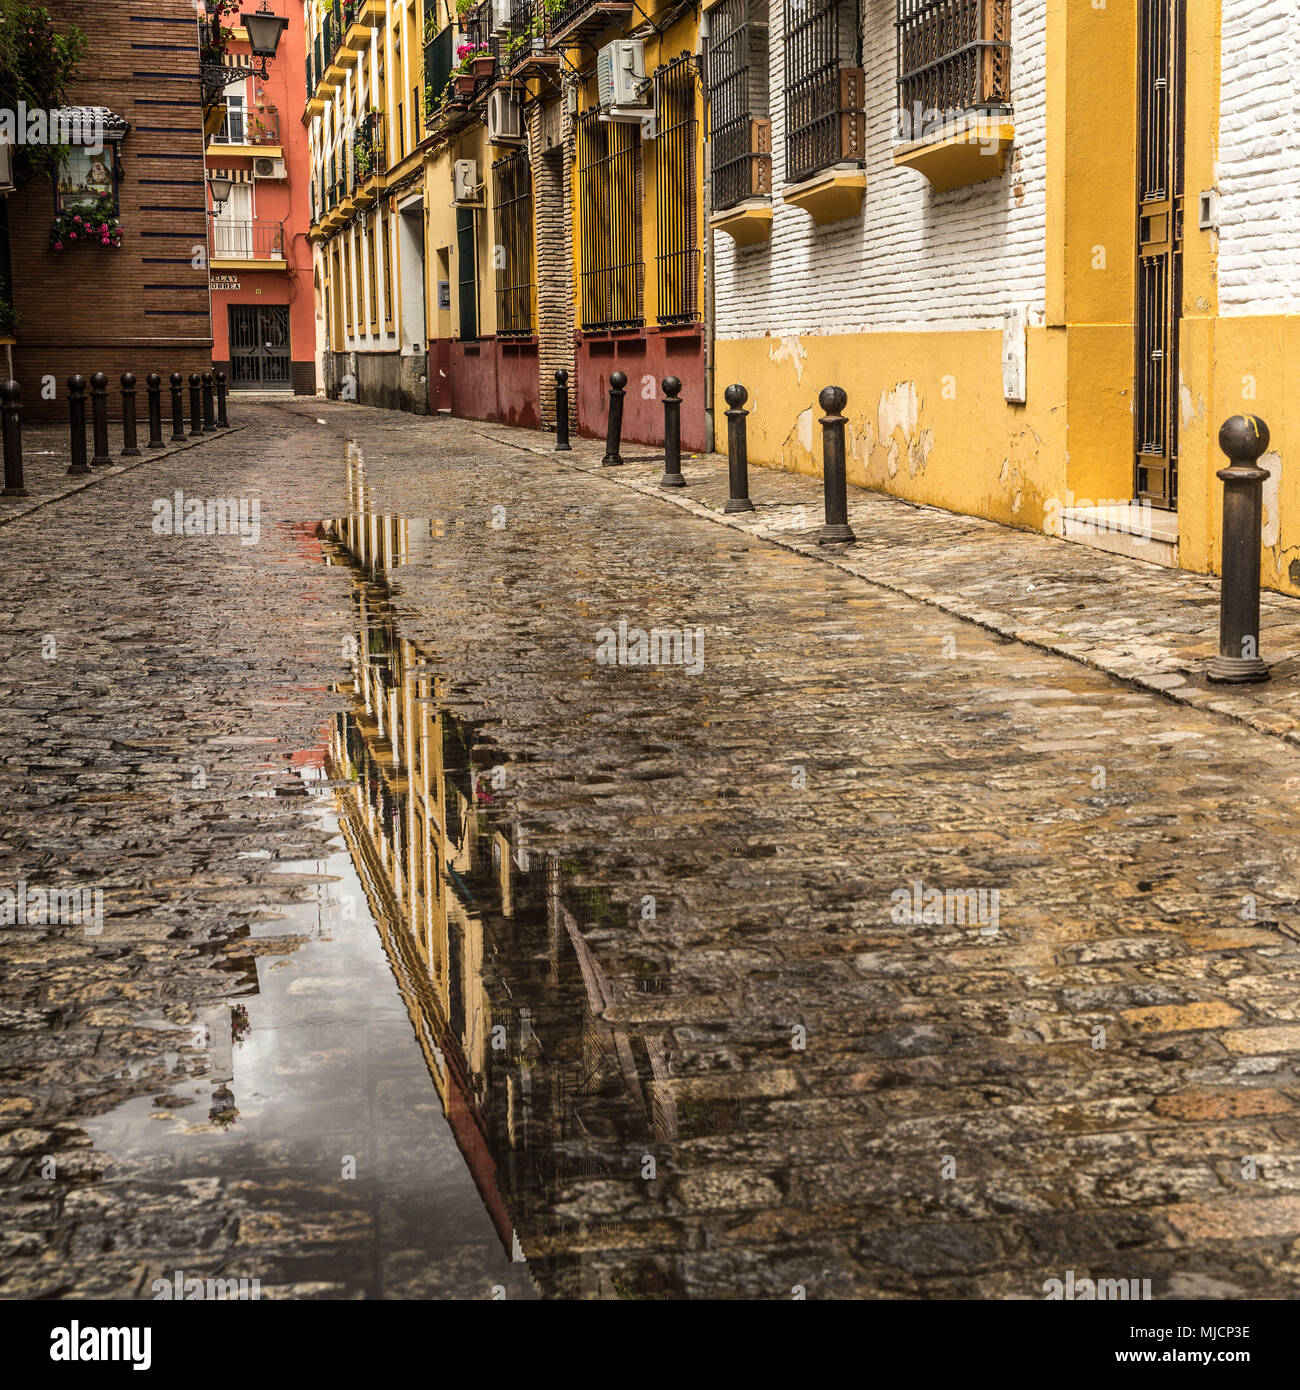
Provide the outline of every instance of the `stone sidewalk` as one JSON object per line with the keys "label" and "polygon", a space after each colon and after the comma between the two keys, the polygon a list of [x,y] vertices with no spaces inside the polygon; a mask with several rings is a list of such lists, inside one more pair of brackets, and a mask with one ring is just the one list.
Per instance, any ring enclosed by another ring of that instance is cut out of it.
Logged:
{"label": "stone sidewalk", "polygon": [[694,455],[683,458],[684,489],[661,489],[662,452],[640,444],[624,445],[625,468],[602,468],[603,441],[574,438],[571,454],[555,454],[549,435],[496,425],[475,425],[481,436],[552,458],[825,563],[1013,639],[1073,659],[1149,691],[1241,722],[1256,730],[1300,743],[1300,603],[1267,590],[1261,601],[1261,648],[1274,676],[1270,683],[1234,687],[1210,685],[1203,672],[1218,647],[1219,579],[1121,557],[1083,545],[850,487],[848,515],[859,542],[847,548],[817,546],[823,503],[821,479],[750,465],[751,513],[723,514],[729,490],[725,455]]}
{"label": "stone sidewalk", "polygon": [[[142,389],[139,401],[141,413],[138,428],[140,457],[122,458],[122,427],[120,421],[109,421],[110,454],[116,460],[112,465],[93,467],[91,474],[68,474],[71,456],[69,428],[67,424],[23,423],[23,455],[25,496],[0,496],[0,527],[53,502],[93,486],[103,479],[122,475],[147,462],[202,445],[222,436],[235,433],[242,427],[234,422],[230,428],[195,437],[187,436],[186,440],[173,442],[169,398],[164,396],[163,447],[155,450],[148,447],[147,398]],[[88,461],[93,455],[93,436],[88,420],[87,429]]]}

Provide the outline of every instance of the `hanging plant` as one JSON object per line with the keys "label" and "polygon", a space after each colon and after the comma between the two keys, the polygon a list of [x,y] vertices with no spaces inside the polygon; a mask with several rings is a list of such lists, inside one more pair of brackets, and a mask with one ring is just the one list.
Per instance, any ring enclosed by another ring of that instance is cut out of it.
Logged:
{"label": "hanging plant", "polygon": [[97,203],[81,202],[68,207],[55,217],[50,234],[50,244],[55,251],[62,251],[76,244],[97,245],[107,248],[120,248],[122,241],[122,224],[113,206],[113,194],[101,194]]}
{"label": "hanging plant", "polygon": [[0,298],[0,338],[9,338],[13,337],[20,322],[21,315],[8,298]]}

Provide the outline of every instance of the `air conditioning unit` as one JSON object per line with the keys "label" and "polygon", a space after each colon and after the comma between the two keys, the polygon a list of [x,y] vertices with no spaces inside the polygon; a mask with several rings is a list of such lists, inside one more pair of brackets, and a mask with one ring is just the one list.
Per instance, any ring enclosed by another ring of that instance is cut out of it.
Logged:
{"label": "air conditioning unit", "polygon": [[523,125],[522,100],[519,92],[509,88],[499,87],[490,91],[487,108],[487,129],[489,142],[496,144],[522,144],[524,140]]}
{"label": "air conditioning unit", "polygon": [[650,88],[646,81],[643,40],[621,39],[612,42],[600,49],[597,56],[598,101],[601,111],[610,118],[642,119],[652,107]]}
{"label": "air conditioning unit", "polygon": [[490,12],[491,20],[491,32],[494,36],[498,36],[506,32],[510,28],[513,0],[491,0]]}
{"label": "air conditioning unit", "polygon": [[256,180],[284,181],[287,177],[287,170],[285,160],[278,158],[258,156],[253,159],[253,173]]}
{"label": "air conditioning unit", "polygon": [[477,168],[477,161],[466,159],[454,161],[453,170],[453,199],[456,204],[473,204],[477,202],[478,183]]}

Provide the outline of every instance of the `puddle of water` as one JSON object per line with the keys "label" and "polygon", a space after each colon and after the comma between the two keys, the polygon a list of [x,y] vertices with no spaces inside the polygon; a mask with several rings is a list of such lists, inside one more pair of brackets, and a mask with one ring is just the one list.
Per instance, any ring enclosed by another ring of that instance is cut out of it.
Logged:
{"label": "puddle of water", "polygon": [[[347,1293],[492,1298],[494,1287],[512,1299],[537,1296],[508,1217],[499,1201],[485,1201],[483,1190],[495,1191],[495,1178],[455,1117],[465,1107],[446,1068],[430,1089],[429,1055],[401,991],[394,989],[394,962],[345,842],[348,813],[339,794],[311,776],[303,781],[323,830],[336,836],[341,847],[325,859],[285,863],[283,873],[313,878],[302,903],[278,907],[249,927],[249,945],[284,940],[288,951],[246,957],[239,964],[247,990],[208,1014],[189,1041],[199,1045],[205,1063],[189,1067],[195,1079],[169,1086],[166,1096],[142,1096],[84,1126],[96,1149],[114,1157],[104,1181],[129,1187],[144,1179],[216,1179],[225,1187],[272,1182],[289,1185],[283,1199],[308,1222],[329,1224],[343,1203],[384,1210],[368,1240],[368,1275],[346,1280]],[[414,1287],[395,1286],[383,1267],[391,1251],[419,1252]],[[338,1260],[321,1262],[324,1281],[338,1277]],[[247,1275],[232,1258],[228,1272]]]}

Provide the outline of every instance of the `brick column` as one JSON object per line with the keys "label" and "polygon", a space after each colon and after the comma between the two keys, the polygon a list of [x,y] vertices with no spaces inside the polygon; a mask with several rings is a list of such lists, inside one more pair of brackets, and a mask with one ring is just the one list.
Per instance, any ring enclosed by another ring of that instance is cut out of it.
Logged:
{"label": "brick column", "polygon": [[[571,173],[575,133],[560,100],[544,112],[540,105],[534,107],[530,117],[529,144],[532,179],[537,277],[537,333],[541,423],[546,430],[555,428],[554,373],[562,369],[574,375]],[[553,141],[557,124],[563,133],[562,142]],[[548,130],[553,134],[550,148],[546,148]]]}

